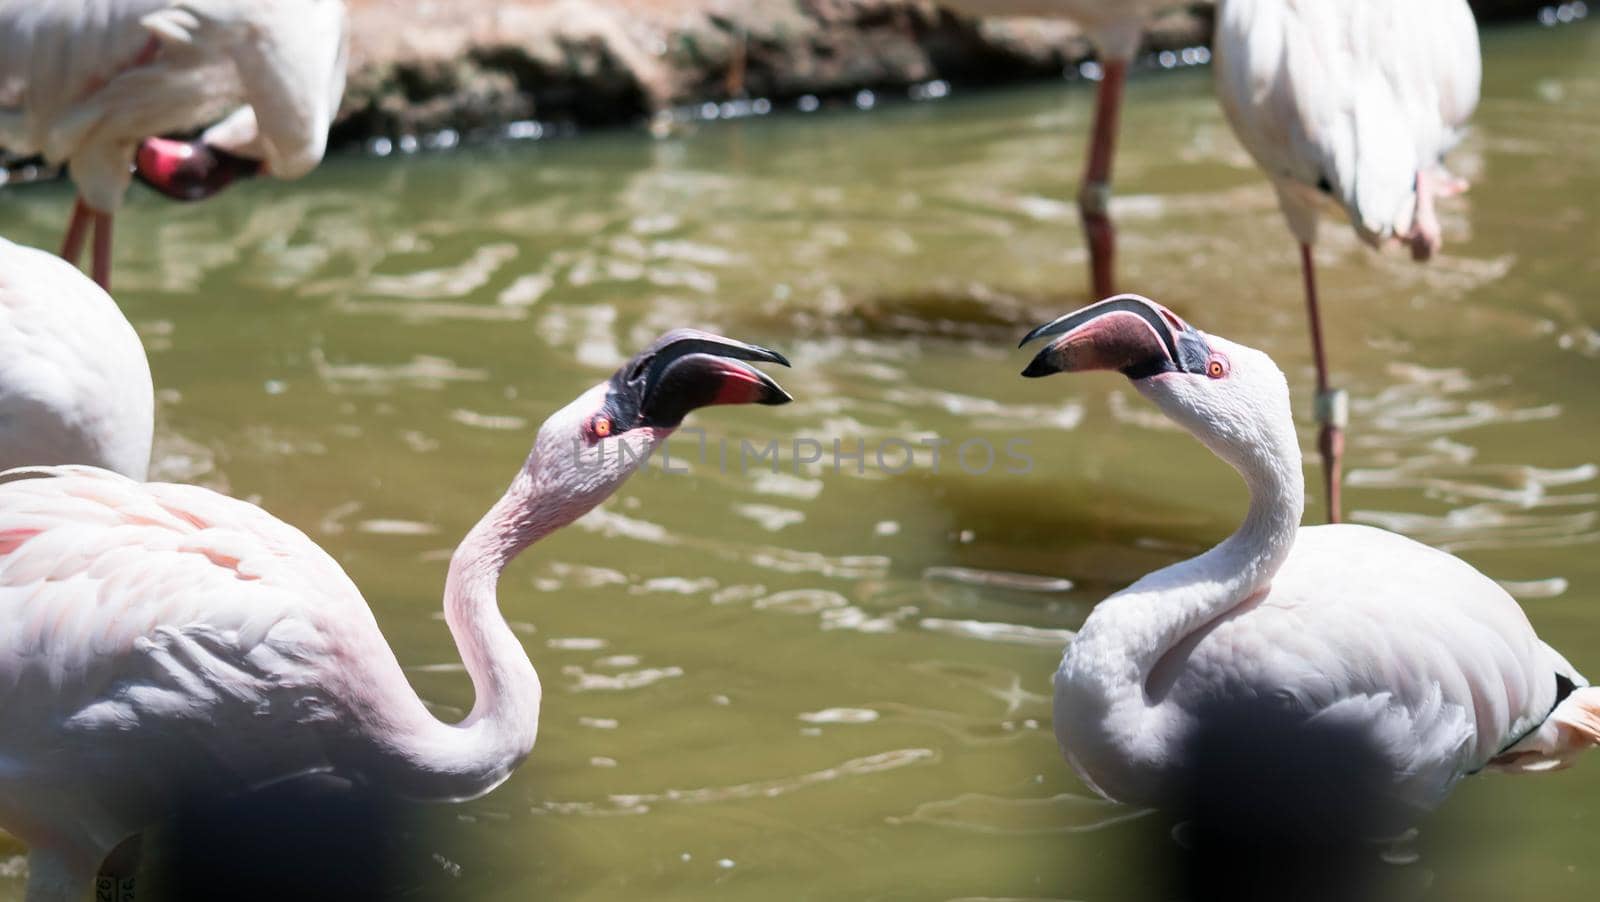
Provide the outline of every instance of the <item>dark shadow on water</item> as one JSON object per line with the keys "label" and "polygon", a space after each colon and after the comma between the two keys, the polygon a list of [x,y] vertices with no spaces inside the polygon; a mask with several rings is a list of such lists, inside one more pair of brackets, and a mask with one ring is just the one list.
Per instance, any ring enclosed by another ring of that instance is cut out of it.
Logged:
{"label": "dark shadow on water", "polygon": [[[1002,286],[974,286],[966,290],[932,290],[901,294],[864,295],[849,298],[845,309],[818,309],[791,303],[761,308],[740,306],[726,311],[728,317],[737,318],[736,325],[775,334],[805,337],[842,336],[872,339],[934,338],[977,342],[1008,351],[1032,328],[1098,300],[1073,286],[1064,286],[1060,294],[1016,294]],[[1167,296],[1161,300],[1182,317],[1190,316],[1189,305]]]}
{"label": "dark shadow on water", "polygon": [[1149,857],[1143,864],[1165,875],[1164,886],[1153,898],[1197,900],[1310,900],[1314,902],[1363,902],[1413,896],[1418,872],[1386,863],[1382,854],[1420,814],[1393,798],[1388,760],[1365,730],[1344,725],[1307,722],[1303,715],[1267,698],[1219,702],[1203,710],[1165,790],[1169,803],[1163,817],[1150,817],[1142,845]]}
{"label": "dark shadow on water", "polygon": [[465,842],[455,831],[438,830],[431,825],[450,822],[437,816],[440,809],[392,798],[331,777],[311,777],[290,781],[246,795],[226,798],[193,797],[180,806],[179,813],[147,834],[139,886],[140,898],[167,900],[367,900],[453,898],[467,894],[452,845]]}
{"label": "dark shadow on water", "polygon": [[857,297],[842,311],[812,309],[797,305],[782,305],[766,309],[748,308],[728,311],[752,328],[803,337],[844,336],[886,340],[914,337],[981,341],[1005,348],[1014,347],[1021,336],[1044,319],[1056,315],[1048,312],[1060,308],[1060,313],[1082,304],[1057,299],[1020,297],[1006,293],[953,291]]}
{"label": "dark shadow on water", "polygon": [[1403,813],[1387,803],[1387,766],[1383,756],[1364,732],[1329,724],[1308,724],[1297,714],[1267,702],[1219,703],[1204,711],[1187,750],[1187,770],[1175,797],[1175,811],[1187,821],[1182,836],[1189,848],[1178,851],[1174,877],[1190,899],[1364,900],[1374,898],[1380,886],[1383,866],[1372,837],[1394,836]]}

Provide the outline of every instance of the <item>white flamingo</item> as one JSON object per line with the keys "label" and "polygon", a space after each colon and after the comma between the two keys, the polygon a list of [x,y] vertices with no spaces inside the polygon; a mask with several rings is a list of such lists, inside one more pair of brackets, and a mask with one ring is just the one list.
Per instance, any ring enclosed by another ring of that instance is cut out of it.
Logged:
{"label": "white flamingo", "polygon": [[150,460],[153,428],[153,385],[141,339],[109,295],[59,257],[0,239],[0,470],[27,465],[86,464],[112,470],[134,479],[144,480]]}
{"label": "white flamingo", "polygon": [[414,799],[465,800],[493,790],[528,755],[535,741],[541,695],[535,669],[496,606],[496,585],[502,569],[526,546],[583,515],[611,494],[693,409],[711,404],[787,402],[788,394],[744,360],[786,363],[777,353],[702,332],[679,330],[666,335],[546,421],[510,487],[462,541],[450,561],[444,595],[445,616],[477,695],[469,715],[456,725],[437,721],[415,694],[358,590],[334,560],[299,531],[255,506],[199,487],[135,482],[100,469],[69,467],[11,470],[0,487],[0,826],[30,845],[28,902],[81,900],[107,852],[164,814],[180,792],[231,792],[313,770],[355,775]]}
{"label": "white flamingo", "polygon": [[1396,240],[1409,243],[1414,259],[1426,260],[1441,247],[1435,199],[1464,191],[1466,183],[1442,169],[1442,157],[1457,141],[1479,99],[1481,63],[1476,25],[1467,0],[1223,0],[1214,40],[1215,80],[1220,101],[1237,136],[1275,185],[1282,210],[1299,245],[1317,379],[1316,413],[1330,520],[1338,523],[1346,404],[1344,392],[1330,390],[1314,274],[1314,246],[1320,210],[1334,210],[1346,215],[1362,239],[1375,247]]}
{"label": "white flamingo", "polygon": [[[313,169],[323,156],[328,130],[344,88],[346,31],[343,0],[0,0],[0,146],[16,154],[36,154],[67,166],[79,192],[61,254],[75,263],[91,225],[94,232],[92,272],[96,281],[109,288],[112,222],[135,168],[142,179],[167,195],[188,201],[210,196],[238,177],[264,171],[281,178],[298,178]],[[214,123],[195,143],[152,138]]]}
{"label": "white flamingo", "polygon": [[1600,688],[1591,688],[1563,657],[1537,637],[1521,609],[1498,585],[1459,559],[1384,530],[1348,524],[1300,528],[1304,499],[1302,464],[1284,376],[1266,354],[1193,329],[1168,310],[1144,298],[1123,294],[1039,327],[1024,340],[1052,339],[1023,372],[1025,376],[1114,368],[1129,377],[1138,391],[1240,473],[1251,493],[1249,511],[1237,532],[1204,554],[1151,573],[1097,605],[1066,650],[1055,680],[1054,727],[1065,756],[1085,781],[1111,799],[1145,805],[1162,805],[1199,712],[1219,701],[1267,696],[1311,720],[1360,730],[1386,755],[1395,797],[1423,810],[1439,803],[1460,777],[1486,767],[1523,772],[1558,767],[1600,741]]}
{"label": "white flamingo", "polygon": [[1127,68],[1139,48],[1144,28],[1153,14],[1164,7],[1177,5],[1178,0],[938,0],[942,5],[974,17],[1005,16],[1066,19],[1082,25],[1096,49],[1101,67],[1093,126],[1078,199],[1081,222],[1090,251],[1091,286],[1094,296],[1110,295],[1114,289],[1115,228],[1109,214],[1114,153]]}

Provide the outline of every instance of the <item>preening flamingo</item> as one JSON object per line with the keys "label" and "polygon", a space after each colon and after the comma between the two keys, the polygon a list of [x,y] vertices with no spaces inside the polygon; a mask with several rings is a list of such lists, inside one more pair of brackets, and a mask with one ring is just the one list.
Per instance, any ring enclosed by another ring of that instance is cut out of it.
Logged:
{"label": "preening flamingo", "polygon": [[1467,184],[1442,168],[1442,157],[1457,141],[1479,99],[1481,63],[1476,25],[1467,0],[1223,0],[1214,40],[1215,81],[1221,104],[1237,136],[1272,181],[1291,231],[1298,242],[1317,377],[1316,413],[1330,521],[1340,521],[1340,489],[1347,407],[1345,393],[1330,389],[1314,270],[1314,247],[1320,210],[1329,209],[1346,215],[1362,240],[1376,247],[1398,240],[1409,244],[1414,259],[1427,260],[1442,243],[1434,199],[1464,191]]}
{"label": "preening flamingo", "polygon": [[1119,370],[1135,388],[1241,474],[1250,493],[1249,511],[1237,532],[1199,556],[1153,572],[1097,605],[1067,648],[1055,678],[1054,727],[1064,755],[1085,782],[1114,800],[1159,807],[1181,776],[1183,747],[1201,712],[1219,701],[1267,698],[1316,725],[1336,724],[1363,733],[1385,758],[1384,779],[1395,798],[1418,810],[1437,805],[1461,777],[1487,767],[1523,772],[1558,767],[1600,741],[1600,692],[1536,635],[1521,609],[1498,585],[1458,558],[1386,531],[1352,524],[1300,528],[1304,499],[1302,464],[1284,376],[1266,354],[1198,330],[1147,298],[1122,294],[1038,327],[1023,340],[1051,339],[1023,373],[1030,377],[1089,370]]}
{"label": "preening flamingo", "polygon": [[702,332],[681,329],[664,335],[603,382],[547,418],[510,486],[455,550],[446,577],[443,609],[477,696],[469,715],[456,725],[436,721],[412,689],[360,593],[334,560],[298,530],[251,504],[198,487],[138,482],[85,466],[11,470],[0,485],[0,826],[30,845],[28,901],[80,902],[106,852],[168,812],[180,793],[228,793],[313,770],[352,775],[411,798],[461,801],[487,793],[507,778],[534,746],[542,692],[531,662],[497,608],[496,587],[501,570],[528,545],[578,518],[609,496],[693,409],[714,404],[785,404],[790,396],[745,360],[787,364],[776,352]]}
{"label": "preening flamingo", "polygon": [[[75,264],[91,226],[94,233],[92,272],[96,281],[109,288],[112,222],[135,168],[142,180],[169,196],[187,201],[211,196],[237,178],[264,171],[281,178],[297,178],[312,170],[323,157],[328,129],[342,96],[345,76],[346,23],[343,0],[0,0],[0,146],[16,154],[36,154],[67,166],[79,192],[61,254]],[[195,129],[216,122],[193,143],[151,137]]]}
{"label": "preening flamingo", "polygon": [[59,257],[0,238],[0,470],[29,465],[86,464],[112,470],[134,479],[144,480],[150,460],[153,428],[153,386],[146,355],[138,335],[108,294]]}
{"label": "preening flamingo", "polygon": [[1092,295],[1109,296],[1114,290],[1115,229],[1109,213],[1112,172],[1122,96],[1128,66],[1139,47],[1145,25],[1153,14],[1165,6],[1176,5],[1177,0],[938,0],[942,5],[974,17],[1006,16],[1068,19],[1083,26],[1096,49],[1101,66],[1093,125],[1078,200],[1081,221],[1090,254]]}

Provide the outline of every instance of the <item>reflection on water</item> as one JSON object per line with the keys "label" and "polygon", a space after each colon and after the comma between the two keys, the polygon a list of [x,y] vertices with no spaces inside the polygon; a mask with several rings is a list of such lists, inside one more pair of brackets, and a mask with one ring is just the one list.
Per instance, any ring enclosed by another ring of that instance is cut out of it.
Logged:
{"label": "reflection on water", "polygon": [[[536,424],[665,328],[700,324],[782,349],[797,365],[782,376],[794,405],[696,413],[708,448],[779,442],[777,463],[685,459],[689,474],[644,471],[604,509],[537,547],[506,576],[501,602],[544,678],[540,742],[528,764],[495,794],[462,806],[424,809],[430,849],[413,853],[462,899],[1127,898],[1141,857],[1173,841],[1130,811],[1094,800],[1060,760],[1050,728],[1050,678],[1062,646],[1100,597],[1227,534],[1245,506],[1233,474],[1112,376],[1023,381],[1014,342],[1028,327],[1082,303],[1084,258],[1071,206],[1090,93],[1076,84],[873,110],[706,124],[664,141],[627,133],[391,159],[335,158],[302,183],[246,185],[208,204],[174,208],[136,190],[119,224],[118,295],[148,345],[160,394],[156,473],[256,499],[324,544],[360,583],[418,690],[440,716],[460,716],[472,700],[438,605],[448,552],[521,461]],[[1428,268],[1373,254],[1331,225],[1321,254],[1333,366],[1355,398],[1348,503],[1355,517],[1461,553],[1529,602],[1529,615],[1581,667],[1600,673],[1600,545],[1593,236],[1600,185],[1596,24],[1489,33],[1485,104],[1462,153],[1475,190],[1444,209],[1448,254]],[[1162,300],[1203,328],[1268,350],[1289,373],[1306,424],[1311,370],[1292,244],[1267,186],[1229,135],[1201,70],[1137,78],[1131,87],[1117,201],[1126,287]],[[1589,834],[1572,828],[1600,798],[1600,766],[1542,778],[1470,780],[1420,838],[1414,883],[1442,898],[1580,895]],[[1024,442],[1027,472],[919,465],[904,472],[793,454],[797,440]],[[0,231],[52,247],[68,207],[65,187],[0,192]],[[0,900],[21,898],[19,847],[0,839]]]}

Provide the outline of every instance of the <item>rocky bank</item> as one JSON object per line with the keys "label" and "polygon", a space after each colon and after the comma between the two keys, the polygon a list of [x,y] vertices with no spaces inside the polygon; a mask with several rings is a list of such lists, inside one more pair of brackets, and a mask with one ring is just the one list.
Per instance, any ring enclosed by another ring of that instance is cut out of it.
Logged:
{"label": "rocky bank", "polygon": [[[652,121],[663,127],[671,110],[753,97],[778,105],[804,96],[845,97],[863,89],[900,92],[935,79],[960,84],[1054,77],[1090,58],[1091,46],[1071,23],[1038,20],[962,19],[927,0],[374,0],[349,0],[352,20],[351,73],[335,137],[340,142],[441,132],[470,133],[534,121],[594,125]],[[1145,45],[1150,53],[1208,43],[1214,11],[1213,0],[1196,0],[1153,21]],[[1530,20],[1545,3],[1523,0],[1474,0],[1481,19],[1519,15]]]}

